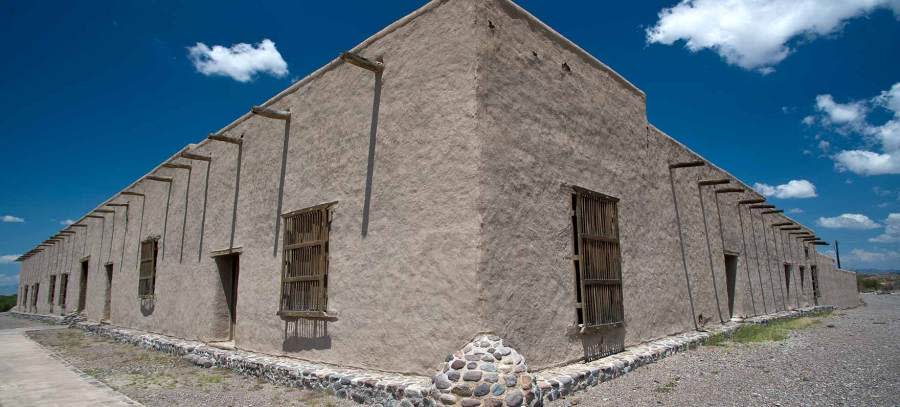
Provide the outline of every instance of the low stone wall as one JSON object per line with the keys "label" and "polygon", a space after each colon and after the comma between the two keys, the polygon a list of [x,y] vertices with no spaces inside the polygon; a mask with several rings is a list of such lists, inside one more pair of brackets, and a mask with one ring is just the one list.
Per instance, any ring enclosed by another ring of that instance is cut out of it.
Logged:
{"label": "low stone wall", "polygon": [[749,323],[764,324],[774,320],[797,317],[832,310],[833,306],[817,306],[749,318],[741,322],[731,322],[713,327],[705,331],[693,331],[663,338],[629,348],[622,352],[590,362],[572,364],[537,372],[538,386],[544,398],[551,401],[623,375],[637,368],[684,351],[698,347],[714,336],[720,334],[729,336],[742,326]]}
{"label": "low stone wall", "polygon": [[819,306],[787,311],[730,322],[700,331],[693,331],[663,338],[632,347],[623,352],[590,362],[578,363],[529,373],[524,357],[514,349],[504,345],[501,338],[488,334],[479,334],[461,350],[448,355],[439,372],[432,377],[396,374],[341,367],[238,350],[226,350],[210,346],[202,342],[186,340],[93,322],[78,322],[76,313],[65,317],[10,312],[14,316],[46,322],[71,325],[87,332],[148,349],[178,355],[201,367],[220,367],[264,379],[273,384],[323,391],[340,398],[351,399],[358,403],[381,406],[430,407],[438,405],[499,407],[542,406],[545,400],[555,400],[625,374],[639,367],[701,345],[712,337],[721,334],[729,336],[744,324],[763,324],[776,320],[832,310],[833,306]]}

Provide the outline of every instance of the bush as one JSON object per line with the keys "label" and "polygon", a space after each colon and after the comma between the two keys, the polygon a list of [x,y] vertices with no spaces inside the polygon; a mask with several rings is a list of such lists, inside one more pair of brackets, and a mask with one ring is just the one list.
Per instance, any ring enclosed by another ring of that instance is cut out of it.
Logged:
{"label": "bush", "polygon": [[863,292],[868,292],[877,291],[881,289],[881,284],[878,280],[872,279],[867,278],[862,276],[857,276],[858,291]]}
{"label": "bush", "polygon": [[17,294],[12,295],[0,296],[0,312],[5,312],[13,308],[17,303]]}

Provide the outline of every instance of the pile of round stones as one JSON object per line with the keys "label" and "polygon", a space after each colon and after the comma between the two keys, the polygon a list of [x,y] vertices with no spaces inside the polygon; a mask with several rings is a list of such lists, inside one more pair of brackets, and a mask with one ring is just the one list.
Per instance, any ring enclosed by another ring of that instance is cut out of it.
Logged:
{"label": "pile of round stones", "polygon": [[542,401],[540,391],[535,384],[536,380],[529,372],[523,356],[514,349],[503,345],[503,340],[494,335],[479,335],[461,350],[447,356],[446,362],[442,364],[441,372],[433,377],[432,397],[445,405],[469,407],[483,406],[488,407],[501,407],[538,406]]}

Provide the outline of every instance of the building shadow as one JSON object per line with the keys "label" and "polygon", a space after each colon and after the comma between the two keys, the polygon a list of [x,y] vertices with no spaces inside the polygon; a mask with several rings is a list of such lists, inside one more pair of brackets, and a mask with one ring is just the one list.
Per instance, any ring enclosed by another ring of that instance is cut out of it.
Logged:
{"label": "building shadow", "polygon": [[332,345],[332,340],[328,333],[327,321],[301,318],[285,320],[284,337],[282,346],[282,350],[286,352],[295,352],[307,350],[324,349],[329,349]]}
{"label": "building shadow", "polygon": [[143,316],[148,316],[154,313],[155,307],[155,297],[149,297],[147,298],[141,298],[140,303],[140,309]]}
{"label": "building shadow", "polygon": [[625,327],[617,327],[615,328],[607,328],[582,335],[581,337],[585,361],[590,361],[599,359],[617,353],[624,351]]}

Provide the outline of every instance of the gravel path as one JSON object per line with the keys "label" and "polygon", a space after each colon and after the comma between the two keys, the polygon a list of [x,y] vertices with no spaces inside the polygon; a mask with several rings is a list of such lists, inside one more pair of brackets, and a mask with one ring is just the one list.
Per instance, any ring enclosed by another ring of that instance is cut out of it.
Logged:
{"label": "gravel path", "polygon": [[786,341],[704,347],[671,357],[585,391],[554,402],[550,406],[582,405],[591,406],[622,405],[669,405],[742,406],[746,405],[805,406],[861,405],[900,406],[900,295],[864,295],[864,301],[869,305],[849,310],[837,310],[815,327],[793,332]]}
{"label": "gravel path", "polygon": [[[55,353],[80,370],[102,381],[114,389],[147,406],[313,406],[346,407],[357,405],[349,401],[338,399],[325,393],[273,385],[256,378],[241,375],[226,369],[203,369],[173,355],[143,349],[132,345],[115,342],[106,338],[87,335],[79,329],[56,329],[26,332],[29,337]],[[5,323],[0,317],[0,324]]]}

